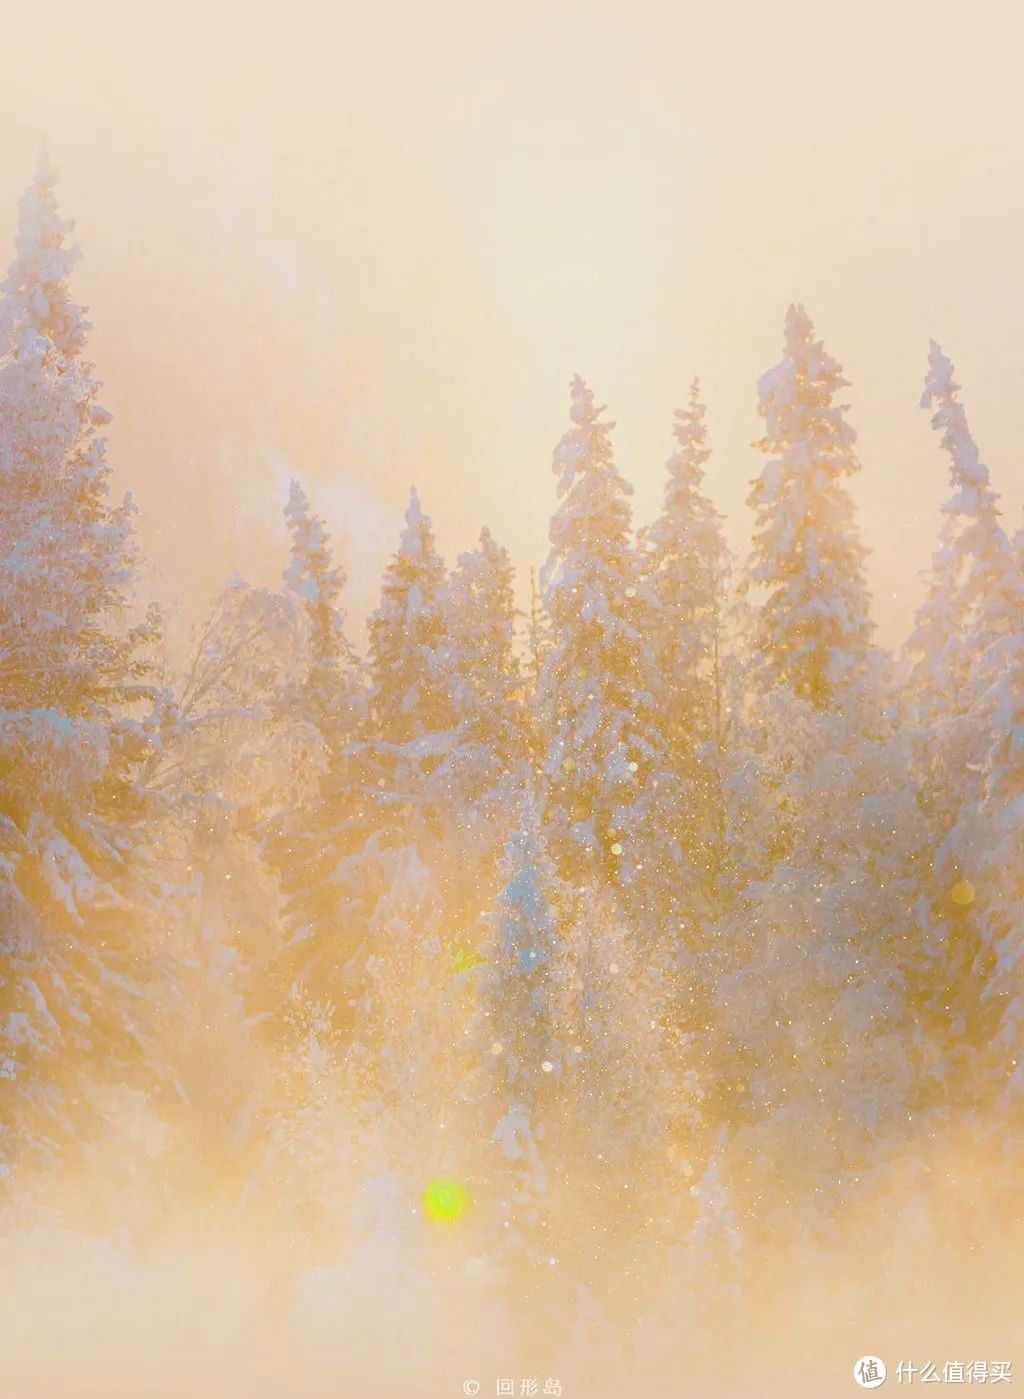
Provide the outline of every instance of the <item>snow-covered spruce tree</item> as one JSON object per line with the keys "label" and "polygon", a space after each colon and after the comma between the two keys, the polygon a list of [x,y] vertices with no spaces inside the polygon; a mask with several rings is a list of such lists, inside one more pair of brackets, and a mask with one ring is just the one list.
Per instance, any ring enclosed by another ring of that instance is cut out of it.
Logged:
{"label": "snow-covered spruce tree", "polygon": [[[659,963],[670,949],[642,946],[635,935],[635,922],[623,914],[610,888],[593,882],[578,893],[566,922],[565,1029],[566,1056],[561,1087],[571,1124],[566,1147],[571,1161],[585,1162],[583,1188],[574,1188],[566,1202],[571,1260],[581,1278],[597,1278],[597,1293],[612,1309],[631,1308],[646,1295],[652,1254],[658,1255],[672,1231],[689,1222],[689,1187],[703,1163],[707,1146],[701,1108],[704,1089],[697,1070],[698,1039],[680,1019],[672,982]],[[593,1199],[615,1202],[613,1209],[593,1211]]]}
{"label": "snow-covered spruce tree", "polygon": [[151,1028],[142,988],[150,972],[141,914],[130,902],[145,882],[148,799],[138,775],[151,736],[143,717],[150,697],[149,650],[159,628],[156,616],[134,629],[129,623],[135,555],[131,502],[111,503],[103,427],[110,417],[97,403],[98,385],[80,355],[90,326],[70,295],[67,278],[78,252],[65,243],[71,225],[56,212],[55,173],[44,155],[20,206],[16,253],[0,302],[0,459],[4,504],[0,533],[0,741],[3,775],[0,809],[3,915],[0,937],[0,1068],[8,1085],[0,1125],[7,1157],[36,1149],[53,1161],[70,1139],[87,1135],[93,1084],[99,1079],[132,1081]]}
{"label": "snow-covered spruce tree", "polygon": [[[942,969],[968,983],[980,998],[973,1025],[965,1015],[956,1029],[970,1041],[960,1052],[969,1058],[975,1094],[982,1100],[1000,1099],[1014,1110],[1019,1134],[1019,1115],[1024,1102],[1024,992],[1020,973],[1024,960],[1024,698],[1024,528],[1011,545],[1011,564],[1001,589],[1011,606],[1003,634],[994,636],[978,659],[971,681],[977,697],[965,721],[974,729],[974,746],[986,745],[979,790],[963,803],[959,820],[938,849],[935,862],[946,954]],[[990,1052],[977,1052],[985,1044]]]}
{"label": "snow-covered spruce tree", "polygon": [[299,599],[306,618],[305,677],[285,705],[319,747],[321,772],[304,799],[281,813],[271,831],[266,851],[280,874],[285,904],[285,944],[267,989],[281,1007],[295,994],[329,1006],[341,992],[342,981],[332,975],[342,970],[351,951],[351,937],[339,903],[340,887],[332,877],[343,855],[353,853],[366,838],[366,828],[353,816],[361,809],[368,754],[365,739],[366,699],[362,668],[346,637],[341,599],[345,581],[344,569],[335,562],[324,522],[311,512],[302,488],[293,481],[285,513],[291,538],[290,558],[284,573],[285,592]]}
{"label": "snow-covered spruce tree", "polygon": [[446,631],[446,576],[444,564],[437,550],[430,520],[423,514],[416,489],[412,489],[398,551],[386,569],[380,602],[369,622],[369,647],[371,682],[371,712],[373,727],[380,740],[394,748],[448,731],[452,728],[454,713]]}
{"label": "snow-covered spruce tree", "polygon": [[[755,879],[784,856],[801,832],[800,819],[784,790],[792,767],[810,771],[820,753],[810,741],[818,716],[841,715],[843,727],[861,731],[877,722],[882,701],[880,659],[871,643],[872,629],[862,547],[844,480],[860,468],[854,450],[855,434],[833,397],[846,384],[839,365],[827,354],[802,306],[790,306],[786,320],[783,359],[760,378],[758,407],[767,431],[756,445],[770,457],[747,498],[755,516],[754,541],[739,591],[748,604],[744,641],[745,710],[730,765],[730,841],[738,861],[738,879]],[[742,811],[743,833],[737,829],[737,810]]]}
{"label": "snow-covered spruce tree", "polygon": [[[373,945],[408,904],[402,891],[388,886],[410,871],[417,901],[431,899],[422,882],[429,872],[417,851],[438,837],[441,820],[430,782],[455,742],[456,723],[447,670],[445,568],[434,543],[432,530],[413,490],[398,550],[386,570],[381,602],[371,618],[367,689],[338,652],[337,669],[345,705],[334,704],[325,729],[330,761],[310,808],[300,810],[274,847],[289,893],[285,944],[269,980],[280,1010],[294,998],[332,1008],[340,1044],[346,1043],[373,1014]],[[335,576],[325,554],[318,566]]]}
{"label": "snow-covered spruce tree", "polygon": [[799,1198],[829,1215],[883,1155],[887,1135],[903,1123],[914,1098],[917,1048],[905,1002],[907,964],[914,954],[917,887],[913,860],[921,842],[921,821],[906,777],[908,749],[894,729],[882,661],[873,648],[863,555],[843,479],[857,469],[853,432],[832,397],[844,384],[839,367],[825,352],[802,308],[790,308],[784,359],[760,381],[760,408],[768,429],[760,445],[772,457],[750,495],[758,526],[746,586],[761,603],[752,628],[756,644],[744,741],[737,745],[729,780],[729,797],[746,811],[730,828],[738,853],[738,895],[727,921],[729,955],[718,986],[718,1025],[729,1043],[714,1048],[719,1110],[739,1127],[734,1144],[753,1162],[757,1208],[771,1212]]}
{"label": "snow-covered spruce tree", "polygon": [[991,645],[1014,630],[1011,546],[999,521],[998,499],[971,433],[950,361],[932,340],[922,406],[932,409],[932,424],[942,435],[942,445],[949,458],[952,493],[944,507],[939,546],[933,558],[927,592],[908,643],[910,720],[917,728],[922,791],[940,840],[958,818],[960,805],[978,796],[986,730],[967,718],[979,700],[978,663]]}
{"label": "snow-covered spruce tree", "polygon": [[565,1069],[564,1016],[566,957],[559,927],[566,913],[566,896],[547,853],[536,798],[527,790],[518,822],[509,836],[500,862],[501,892],[486,919],[475,976],[479,993],[472,1040],[476,1071],[469,1082],[476,1130],[485,1147],[478,1165],[481,1182],[493,1182],[486,1218],[511,1293],[531,1295],[531,1308],[549,1304],[549,1259],[562,1253],[557,1221],[565,1216],[562,1199],[567,1183]]}
{"label": "snow-covered spruce tree", "polygon": [[674,433],[679,448],[666,462],[667,478],[661,515],[644,534],[651,580],[659,601],[654,644],[659,665],[670,686],[669,693],[659,697],[665,712],[662,725],[681,761],[691,758],[694,749],[716,740],[722,728],[722,638],[729,560],[720,515],[704,491],[704,466],[710,456],[699,384],[694,379],[687,408],[676,410]]}
{"label": "snow-covered spruce tree", "polygon": [[[847,730],[842,710],[823,713],[783,692],[763,712],[758,724],[771,732],[765,747],[752,747],[742,781],[751,781],[749,816],[735,826],[743,847],[743,879],[724,922],[725,944],[717,978],[714,1035],[708,1039],[708,1080],[718,1095],[711,1109],[739,1129],[732,1142],[746,1160],[742,1176],[754,1182],[753,1211],[770,1216],[798,1201],[824,1219],[857,1193],[873,1167],[884,1167],[887,1150],[901,1150],[902,1133],[915,1107],[927,1101],[925,1021],[911,1010],[910,999],[921,995],[915,971],[930,926],[916,861],[925,833],[908,774],[909,745],[889,728]],[[856,717],[856,696],[851,696],[849,712]]]}
{"label": "snow-covered spruce tree", "polygon": [[724,636],[730,559],[722,531],[722,518],[704,492],[704,465],[710,455],[704,421],[705,409],[695,379],[687,408],[675,411],[677,451],[669,458],[662,513],[643,536],[648,583],[654,601],[650,619],[650,636],[658,671],[657,705],[659,729],[664,739],[679,810],[687,814],[680,835],[693,879],[704,882],[709,892],[724,857],[720,783],[720,758],[726,719]]}
{"label": "snow-covered spruce tree", "polygon": [[[458,720],[450,661],[446,570],[436,547],[432,527],[413,488],[398,549],[385,571],[380,604],[369,621],[369,737],[374,781],[368,786],[368,839],[354,866],[339,869],[339,879],[350,869],[359,878],[368,975],[359,1039],[383,1041],[381,1092],[398,1092],[389,1075],[403,1073],[400,1047],[422,1017],[411,988],[424,983],[446,989],[450,970],[461,969],[460,949],[442,936],[442,911],[457,895],[458,868],[447,868],[440,856],[453,813],[448,800],[448,764],[458,743]],[[436,1068],[423,1041],[424,1073]]]}
{"label": "snow-covered spruce tree", "polygon": [[502,848],[509,807],[519,800],[532,745],[523,696],[524,681],[515,647],[515,618],[512,565],[506,552],[484,528],[478,549],[462,554],[449,582],[446,619],[448,659],[457,737],[433,781],[447,792],[455,818],[446,831],[446,859],[466,872],[463,887],[472,908],[456,916],[468,927],[476,923],[481,891],[496,888],[496,863]]}
{"label": "snow-covered spruce tree", "polygon": [[927,827],[920,849],[921,885],[927,896],[927,910],[919,920],[924,933],[916,968],[916,996],[935,1042],[934,1062],[941,1067],[945,1096],[962,1101],[986,1094],[986,1077],[975,1047],[992,1036],[995,1005],[986,992],[994,943],[986,933],[980,904],[958,901],[957,894],[979,882],[981,854],[970,837],[977,834],[994,718],[993,659],[1020,628],[1020,599],[1015,590],[1012,550],[999,521],[998,499],[970,431],[951,363],[933,341],[921,405],[929,410],[949,459],[951,494],[944,507],[939,546],[933,558],[928,588],[906,648],[907,684],[903,723],[912,745],[910,768]]}
{"label": "snow-covered spruce tree", "polygon": [[349,737],[359,711],[358,674],[355,654],[346,637],[341,599],[346,581],[345,571],[334,559],[324,521],[312,512],[306,495],[298,481],[292,479],[285,514],[290,537],[290,558],[283,575],[286,590],[302,600],[306,614],[308,667],[301,695],[302,707],[328,743]]}
{"label": "snow-covered spruce tree", "polygon": [[515,647],[514,571],[506,549],[497,544],[487,527],[481,530],[478,549],[461,554],[450,581],[447,622],[455,705],[464,740],[484,749],[485,761],[500,770],[508,770],[521,760],[524,752],[523,679]]}
{"label": "snow-covered spruce tree", "polygon": [[[7,566],[12,622],[31,596],[36,634],[14,643],[4,666],[4,695],[16,701],[20,681],[37,697],[41,694],[80,711],[108,712],[111,707],[148,697],[148,659],[139,647],[144,632],[124,627],[136,562],[132,498],[111,502],[104,429],[111,416],[97,401],[100,386],[81,354],[90,326],[83,309],[71,301],[68,278],[80,251],[65,243],[73,222],[60,218],[55,199],[56,172],[43,151],[34,180],[20,200],[15,258],[3,284],[0,305],[0,351],[5,357],[6,462],[12,500],[21,509],[17,527],[10,536],[17,549]],[[154,613],[144,634],[150,637],[159,620]]]}
{"label": "snow-covered spruce tree", "polygon": [[[75,222],[60,215],[56,199],[57,172],[44,145],[40,152],[34,179],[20,198],[15,258],[2,285],[3,306],[0,321],[5,348],[12,348],[23,334],[43,336],[50,342],[56,355],[65,363],[75,362],[85,346],[90,328],[84,309],[71,300],[69,277],[81,254],[78,246],[66,242]],[[109,415],[98,409],[94,422],[99,426],[109,421]]]}
{"label": "snow-covered spruce tree", "polygon": [[571,427],[556,447],[552,463],[561,502],[550,526],[551,551],[541,577],[543,605],[550,625],[549,643],[538,682],[535,705],[549,794],[548,817],[552,852],[563,876],[579,881],[598,874],[621,891],[645,889],[660,864],[660,822],[654,817],[665,760],[654,721],[656,673],[651,647],[642,632],[643,607],[638,596],[639,568],[630,535],[629,496],[632,490],[614,465],[608,425],[585,383],[577,376],[571,384]]}
{"label": "snow-covered spruce tree", "polygon": [[766,426],[758,445],[770,458],[753,485],[748,501],[755,514],[755,528],[745,587],[763,592],[755,626],[755,678],[765,692],[780,684],[818,708],[826,708],[846,673],[864,667],[873,633],[863,568],[866,552],[859,539],[845,480],[860,468],[854,452],[855,434],[834,397],[846,384],[839,365],[826,352],[802,306],[791,306],[786,317],[784,359],[762,376],[759,386],[759,412]]}
{"label": "snow-covered spruce tree", "polygon": [[1010,597],[1015,599],[1016,629],[993,642],[984,659],[983,670],[993,681],[989,704],[991,744],[987,757],[982,821],[986,834],[979,866],[981,873],[981,912],[985,941],[997,960],[987,991],[1000,1002],[1001,1014],[998,1042],[1008,1089],[1018,1114],[1024,1106],[1024,831],[1024,527],[1015,535]]}

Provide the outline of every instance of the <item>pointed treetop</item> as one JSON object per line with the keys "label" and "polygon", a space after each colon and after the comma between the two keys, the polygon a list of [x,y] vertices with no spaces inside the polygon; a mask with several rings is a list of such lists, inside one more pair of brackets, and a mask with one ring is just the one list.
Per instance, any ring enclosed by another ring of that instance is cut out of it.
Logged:
{"label": "pointed treetop", "polygon": [[700,396],[699,380],[695,377],[691,384],[688,406],[674,410],[675,423],[673,429],[673,434],[681,449],[668,463],[670,475],[676,474],[680,469],[686,467],[694,476],[697,485],[703,478],[702,465],[711,455],[704,423],[705,407]]}
{"label": "pointed treetop", "polygon": [[[705,407],[701,398],[699,380],[692,379],[687,407],[674,410],[673,434],[679,447],[667,460],[662,513],[644,533],[646,543],[653,548],[655,573],[673,561],[672,578],[661,578],[661,582],[670,586],[680,583],[679,568],[705,577],[716,576],[725,564],[725,546],[720,534],[721,517],[703,492],[704,466],[711,454],[705,423]],[[668,606],[678,612],[677,597]]]}
{"label": "pointed treetop", "polygon": [[814,326],[802,303],[796,303],[789,306],[786,317],[784,335],[785,347],[787,355],[792,355],[798,352],[801,347],[812,340],[814,333]]}
{"label": "pointed treetop", "polygon": [[595,421],[603,410],[603,406],[595,409],[593,405],[593,394],[582,377],[577,374],[572,379],[570,388],[571,400],[570,416],[574,422],[581,426]]}
{"label": "pointed treetop", "polygon": [[305,492],[297,478],[292,478],[289,487],[289,495],[285,510],[286,517],[290,522],[299,520],[308,514],[308,499]]}
{"label": "pointed treetop", "polygon": [[676,409],[673,431],[678,446],[667,462],[662,508],[658,516],[643,533],[646,581],[651,589],[655,606],[649,622],[649,636],[661,679],[658,694],[661,732],[672,746],[676,773],[693,770],[698,750],[720,719],[719,662],[722,620],[729,563],[720,515],[704,489],[704,465],[710,456],[698,379],[693,379],[687,408]]}
{"label": "pointed treetop", "polygon": [[306,493],[298,480],[293,478],[290,483],[288,500],[284,511],[291,539],[291,557],[283,575],[285,583],[292,592],[314,605],[321,601],[332,607],[346,581],[344,570],[333,563],[329,534],[322,519],[312,512]]}
{"label": "pointed treetop", "polygon": [[[822,394],[827,396],[848,385],[838,362],[829,355],[820,339],[816,339],[814,325],[801,303],[789,306],[785,323],[783,359],[762,375],[758,385],[760,414],[768,420],[769,428],[783,416],[820,407]],[[833,406],[826,413],[838,431],[844,406]],[[848,445],[857,440],[854,430],[843,421],[839,434]]]}
{"label": "pointed treetop", "polygon": [[[670,587],[679,582],[679,564],[687,571],[692,567],[700,575],[716,574],[725,562],[724,542],[720,536],[720,516],[703,492],[704,465],[711,455],[704,418],[705,408],[700,396],[699,382],[695,377],[691,384],[688,406],[674,410],[673,434],[679,447],[667,460],[662,513],[644,533],[645,542],[653,549],[655,573],[662,569],[673,559],[672,577],[659,580]],[[678,598],[668,604],[677,612]]]}
{"label": "pointed treetop", "polygon": [[961,386],[953,381],[953,365],[934,338],[929,340],[929,368],[920,403],[921,407],[926,409],[932,406],[936,399],[949,398],[959,392]]}
{"label": "pointed treetop", "polygon": [[416,487],[411,486],[409,502],[404,518],[405,526],[400,536],[399,554],[417,561],[425,562],[433,555],[434,550],[431,518],[424,514]]}
{"label": "pointed treetop", "polygon": [[311,511],[306,494],[298,480],[292,479],[285,514],[291,542],[290,558],[283,575],[286,590],[302,600],[310,627],[309,668],[306,681],[307,698],[311,701],[312,718],[320,727],[329,726],[339,717],[339,709],[353,698],[341,680],[344,674],[351,671],[354,658],[344,633],[344,616],[340,600],[346,581],[345,570],[334,562],[329,534],[322,519]]}
{"label": "pointed treetop", "polygon": [[452,663],[458,678],[459,701],[465,715],[480,719],[487,708],[492,728],[515,729],[514,697],[519,685],[519,665],[515,655],[515,628],[514,573],[508,551],[496,541],[486,526],[480,531],[478,548],[461,554],[448,583],[448,624]]}
{"label": "pointed treetop", "polygon": [[942,432],[942,446],[951,458],[951,478],[954,486],[970,486],[979,492],[978,504],[984,509],[995,510],[998,495],[990,489],[989,469],[980,459],[977,447],[970,432],[965,409],[959,399],[960,386],[953,378],[953,365],[936,341],[930,340],[929,367],[921,400],[922,408],[933,409],[932,426]]}
{"label": "pointed treetop", "polygon": [[445,565],[436,548],[429,517],[422,512],[418,495],[413,487],[398,548],[385,570],[379,604],[369,619],[369,649],[372,690],[371,701],[380,735],[397,744],[448,728],[451,720],[451,692],[447,667],[445,608],[447,584]]}
{"label": "pointed treetop", "polygon": [[563,436],[555,450],[552,461],[552,471],[559,478],[557,490],[560,497],[570,491],[580,476],[596,474],[604,478],[624,495],[631,495],[633,488],[619,473],[614,464],[610,435],[615,424],[600,420],[605,405],[595,405],[593,393],[580,376],[576,374],[570,384],[570,418],[576,426]]}
{"label": "pointed treetop", "polygon": [[71,300],[68,285],[69,274],[81,254],[77,246],[66,244],[66,237],[74,228],[73,220],[63,218],[58,210],[55,192],[57,174],[44,143],[41,148],[33,181],[20,198],[15,257],[1,288],[4,300],[2,315],[4,339],[13,349],[26,337],[45,336],[65,359],[75,357],[83,348],[90,326],[83,309]]}
{"label": "pointed treetop", "polygon": [[459,554],[452,584],[477,584],[485,577],[507,574],[509,581],[513,575],[508,550],[496,540],[487,525],[480,529],[478,548]]}
{"label": "pointed treetop", "polygon": [[961,715],[967,712],[980,682],[978,661],[998,639],[1014,632],[1019,605],[1015,595],[1011,546],[1000,523],[999,496],[991,487],[988,469],[980,458],[953,375],[953,365],[934,340],[930,342],[928,371],[921,403],[928,411],[949,460],[951,495],[944,505],[938,548],[933,556],[928,591],[918,611],[906,651],[915,659],[910,678],[926,711],[937,705]]}
{"label": "pointed treetop", "polygon": [[754,483],[747,501],[755,511],[755,529],[745,588],[765,591],[759,615],[758,656],[766,694],[781,682],[819,707],[830,705],[840,678],[853,676],[867,658],[872,627],[863,568],[866,551],[858,536],[853,507],[842,479],[860,470],[854,447],[856,436],[835,396],[847,383],[837,362],[826,352],[802,306],[790,306],[786,321],[784,358],[760,378],[758,407],[766,429],[757,446],[771,457]]}
{"label": "pointed treetop", "polygon": [[508,550],[497,541],[487,526],[483,526],[479,532],[478,548],[459,554],[452,580],[457,592],[459,586],[480,587],[496,586],[500,589],[507,582],[510,588],[513,572]]}

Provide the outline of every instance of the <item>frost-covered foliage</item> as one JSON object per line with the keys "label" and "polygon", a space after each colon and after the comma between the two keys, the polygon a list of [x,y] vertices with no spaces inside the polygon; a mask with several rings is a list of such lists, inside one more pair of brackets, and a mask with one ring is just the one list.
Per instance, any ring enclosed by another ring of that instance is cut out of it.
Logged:
{"label": "frost-covered foliage", "polygon": [[292,480],[285,513],[292,548],[284,576],[286,591],[301,600],[305,610],[307,625],[306,652],[306,674],[300,696],[310,722],[320,728],[328,742],[338,733],[350,734],[359,703],[357,661],[345,634],[341,599],[346,580],[344,569],[334,561],[330,546],[330,537],[321,518],[313,513],[300,483]]}
{"label": "frost-covered foliage", "polygon": [[546,1206],[549,1179],[556,1174],[565,1145],[558,1128],[563,1121],[568,1054],[564,1005],[566,954],[561,934],[566,896],[547,853],[535,800],[530,793],[525,800],[518,827],[509,837],[499,869],[504,884],[493,912],[489,913],[477,974],[479,1005],[474,1047],[478,1068],[474,1107],[482,1119],[479,1129],[492,1157],[488,1168],[506,1181],[494,1227],[496,1248],[518,1254],[520,1267],[543,1266],[556,1249],[553,1220]]}
{"label": "frost-covered foliage", "polygon": [[1014,944],[1013,919],[998,911],[1006,892],[1005,862],[1011,850],[1002,840],[1006,824],[990,794],[993,749],[1005,719],[1024,619],[1019,560],[1001,525],[997,494],[972,436],[950,361],[933,340],[922,400],[949,460],[951,495],[946,503],[925,597],[905,649],[904,728],[911,740],[910,763],[927,827],[920,843],[921,888],[928,901],[928,929],[918,971],[927,991],[921,997],[939,1031],[944,1075],[956,1086],[979,1093],[992,1067],[973,1050],[976,1044],[998,1034],[1005,1017],[1007,935]]}
{"label": "frost-covered foliage", "polygon": [[653,812],[664,756],[654,720],[656,668],[649,640],[643,634],[639,565],[630,534],[630,487],[614,465],[609,424],[602,420],[590,390],[578,376],[571,384],[571,428],[557,445],[552,462],[560,504],[550,526],[551,551],[541,577],[543,603],[550,627],[550,644],[539,676],[535,704],[549,792],[549,818],[556,859],[574,873],[592,869],[616,886],[629,886],[652,857],[657,830]]}
{"label": "frost-covered foliage", "polygon": [[[136,615],[133,505],[111,501],[98,386],[83,357],[88,327],[67,283],[74,259],[45,158],[21,206],[16,256],[0,300],[0,1155],[6,1207],[68,1199],[68,1182],[110,1180],[106,1217],[135,1225],[141,1196],[191,1209],[218,1201],[233,1220],[279,1231],[301,1275],[295,1304],[326,1314],[368,1278],[387,1291],[383,1317],[440,1316],[451,1297],[518,1353],[548,1343],[596,1393],[623,1330],[669,1357],[732,1335],[759,1259],[819,1249],[890,1199],[901,1170],[928,1174],[961,1133],[985,1150],[988,1192],[1019,1217],[1024,992],[1024,532],[1008,543],[946,359],[933,345],[925,397],[951,462],[953,493],[903,676],[873,640],[863,556],[846,482],[857,468],[839,372],[801,307],[789,309],[783,359],[759,383],[767,462],[753,486],[754,546],[738,598],[704,471],[709,456],[698,386],[678,413],[661,514],[637,539],[608,424],[581,379],[571,382],[571,426],[556,447],[551,553],[521,628],[511,559],[486,528],[449,573],[414,490],[361,656],[345,635],[343,565],[298,483],[285,504],[288,544],[279,587],[226,582],[178,665],[163,654],[159,614]],[[364,1301],[358,1323],[379,1346],[389,1331]]]}
{"label": "frost-covered foliage", "polygon": [[968,424],[951,363],[936,342],[932,340],[922,406],[933,411],[931,421],[949,458],[952,494],[944,506],[939,546],[933,559],[927,596],[919,611],[907,648],[914,665],[910,683],[932,709],[951,708],[956,715],[970,705],[969,682],[988,643],[1006,632],[1013,614],[1009,593],[1012,565],[1010,544],[999,522],[998,500]]}
{"label": "frost-covered foliage", "polygon": [[428,739],[423,748],[437,751],[429,739],[450,729],[456,720],[447,660],[446,600],[447,582],[443,560],[438,554],[429,518],[423,514],[417,492],[413,488],[398,551],[386,570],[380,603],[369,623],[369,652],[371,676],[371,706],[376,729],[384,740],[396,746],[411,740]]}
{"label": "frost-covered foliage", "polygon": [[90,327],[83,310],[70,299],[69,277],[81,254],[78,247],[65,241],[75,222],[60,215],[55,194],[57,175],[45,145],[41,148],[34,179],[20,199],[15,243],[16,255],[0,288],[3,298],[2,327],[6,348],[16,345],[23,335],[46,337],[62,360],[73,362],[84,348]]}
{"label": "frost-covered foliage", "polygon": [[704,466],[710,456],[699,384],[693,381],[687,408],[675,411],[677,450],[668,460],[662,512],[643,537],[650,610],[647,625],[658,670],[656,693],[659,729],[665,743],[672,805],[688,814],[679,836],[688,856],[689,884],[710,889],[724,862],[721,763],[728,725],[727,644],[730,562],[722,530],[722,519],[704,490]]}
{"label": "frost-covered foliage", "polygon": [[972,787],[961,799],[958,820],[938,850],[936,864],[940,884],[946,886],[947,922],[968,925],[960,934],[975,954],[972,981],[988,1015],[984,1021],[995,1047],[994,1063],[986,1062],[981,1077],[994,1081],[1019,1111],[1024,1097],[1024,804],[1024,533],[1021,529],[1013,541],[1007,573],[999,576],[999,590],[1010,604],[1004,618],[1017,620],[991,638],[978,659],[973,681],[976,699],[964,722],[977,746],[988,742],[978,774],[971,773]]}
{"label": "frost-covered foliage", "polygon": [[514,573],[509,555],[485,527],[481,532],[478,549],[461,554],[450,581],[448,627],[455,705],[462,733],[462,744],[476,750],[476,762],[485,766],[489,762],[507,770],[523,759],[526,743],[526,718],[523,707],[523,681],[515,631]]}
{"label": "frost-covered foliage", "polygon": [[906,648],[909,673],[907,692],[910,720],[918,730],[918,757],[923,781],[930,789],[934,827],[940,837],[956,821],[961,805],[977,796],[988,737],[978,709],[991,682],[982,661],[995,644],[1020,629],[1019,596],[1015,596],[1011,545],[999,521],[998,498],[971,432],[950,361],[932,340],[922,406],[932,410],[932,424],[949,459],[951,494],[944,507],[938,548],[933,558],[926,593]]}
{"label": "frost-covered foliage", "polygon": [[45,155],[20,206],[16,257],[3,287],[0,374],[0,482],[5,503],[0,528],[0,898],[0,1063],[7,1088],[0,1111],[0,1161],[55,1160],[71,1142],[84,1147],[95,1119],[93,1093],[99,1078],[142,1073],[153,1028],[147,996],[156,977],[148,943],[146,821],[152,803],[139,778],[155,737],[148,719],[151,650],[160,630],[156,613],[131,625],[135,552],[131,502],[111,503],[103,428],[110,417],[97,403],[98,386],[80,355],[89,325],[68,295],[67,276],[75,258],[53,198],[54,173]]}
{"label": "frost-covered foliage", "polygon": [[656,594],[656,652],[662,676],[663,723],[683,755],[692,755],[701,745],[720,740],[723,723],[722,671],[729,560],[722,529],[722,517],[704,491],[704,466],[710,456],[699,384],[693,381],[687,408],[675,411],[677,450],[668,460],[662,512],[643,538],[649,552],[650,579]]}
{"label": "frost-covered foliage", "polygon": [[[891,731],[859,732],[837,713],[824,713],[791,692],[779,691],[761,715],[766,741],[744,755],[747,789],[735,836],[742,844],[734,903],[725,917],[726,941],[715,967],[714,1035],[724,1033],[727,1043],[715,1053],[731,1096],[725,1106],[737,1126],[736,1145],[755,1159],[761,1186],[782,1174],[814,1193],[814,1206],[833,1211],[868,1166],[880,1135],[896,1134],[915,1097],[915,1061],[922,1057],[911,1007],[914,973],[925,968],[915,861],[925,827],[907,779],[909,746]],[[792,1130],[798,1122],[804,1135],[798,1161],[792,1158]]]}
{"label": "frost-covered foliage", "polygon": [[765,424],[765,435],[756,445],[771,457],[754,483],[748,502],[756,515],[753,544],[746,587],[763,591],[755,622],[754,675],[763,691],[781,684],[820,708],[829,704],[845,675],[866,663],[872,628],[863,565],[866,552],[857,535],[853,505],[844,482],[860,468],[854,452],[855,435],[835,397],[846,385],[839,364],[827,354],[802,306],[791,306],[786,318],[784,358],[761,377],[758,408]]}

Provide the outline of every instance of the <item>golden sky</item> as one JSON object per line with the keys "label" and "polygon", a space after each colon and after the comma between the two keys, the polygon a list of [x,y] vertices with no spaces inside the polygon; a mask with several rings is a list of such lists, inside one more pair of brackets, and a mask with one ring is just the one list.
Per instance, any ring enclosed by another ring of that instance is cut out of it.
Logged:
{"label": "golden sky", "polygon": [[580,371],[609,408],[620,465],[634,482],[639,521],[656,511],[672,416],[695,372],[704,382],[714,449],[708,481],[738,551],[750,535],[744,497],[757,463],[756,378],[779,357],[786,304],[801,299],[846,372],[864,468],[857,489],[882,635],[895,640],[905,631],[936,534],[947,469],[919,400],[930,335],[953,357],[973,428],[1015,529],[1024,503],[1024,193],[1024,111],[1019,74],[1024,18],[1021,0],[876,0],[650,4],[585,0],[461,4],[243,3],[239,0],[33,0],[4,15],[5,81],[0,90],[0,235],[9,249],[17,198],[46,134],[85,255],[75,287],[96,321],[92,348],[115,419],[110,438],[119,483],[134,490],[154,574],[149,587],[194,609],[233,571],[273,582],[283,562],[282,507],[288,475],[301,475],[341,545],[357,614],[370,606],[413,480],[451,561],[487,522],[525,570],[543,560],[554,493],[550,451],[567,424],[567,380]]}

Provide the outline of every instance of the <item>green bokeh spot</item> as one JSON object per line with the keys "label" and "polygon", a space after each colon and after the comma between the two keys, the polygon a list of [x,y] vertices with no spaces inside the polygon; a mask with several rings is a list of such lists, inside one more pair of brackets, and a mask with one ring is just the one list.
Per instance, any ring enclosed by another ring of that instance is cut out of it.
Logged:
{"label": "green bokeh spot", "polygon": [[437,1179],[428,1183],[423,1194],[423,1206],[425,1214],[433,1220],[444,1223],[455,1222],[462,1218],[468,1210],[470,1202],[468,1189],[463,1183],[450,1179]]}

